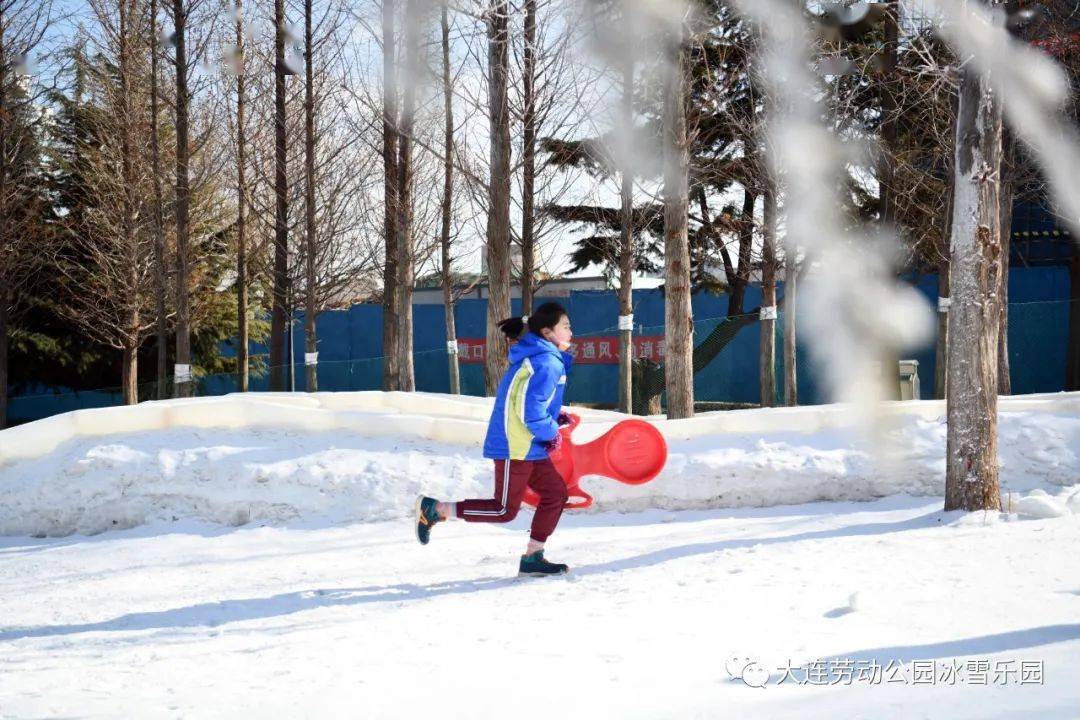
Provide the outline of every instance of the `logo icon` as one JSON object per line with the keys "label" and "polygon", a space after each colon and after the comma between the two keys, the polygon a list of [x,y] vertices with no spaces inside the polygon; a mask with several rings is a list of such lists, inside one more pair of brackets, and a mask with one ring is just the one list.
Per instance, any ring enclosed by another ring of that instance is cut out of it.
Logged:
{"label": "logo icon", "polygon": [[748,687],[764,688],[770,679],[770,671],[753,658],[745,655],[732,655],[725,662],[725,669],[731,679],[742,680]]}

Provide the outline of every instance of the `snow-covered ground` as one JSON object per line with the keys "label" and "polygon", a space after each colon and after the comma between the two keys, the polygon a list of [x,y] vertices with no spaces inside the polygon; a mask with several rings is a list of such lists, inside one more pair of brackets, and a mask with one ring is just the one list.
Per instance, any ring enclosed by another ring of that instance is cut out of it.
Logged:
{"label": "snow-covered ground", "polygon": [[[419,547],[405,522],[227,528],[187,522],[58,540],[4,540],[0,548],[3,627],[0,633],[0,715],[7,717],[274,717],[409,718],[421,713],[447,718],[634,717],[1075,718],[1080,707],[1076,669],[1080,656],[1080,528],[1075,517],[1011,522],[941,512],[938,499],[899,496],[868,503],[823,503],[769,508],[570,516],[549,544],[549,556],[575,565],[566,579],[519,580],[512,577],[525,535],[527,512],[507,528],[453,523],[437,527],[430,546]],[[777,669],[818,659],[850,660],[865,669],[905,663],[899,677],[800,685]],[[972,673],[915,685],[913,661],[933,661],[941,674],[955,662],[987,662],[986,685],[971,685]],[[729,677],[731,657],[753,659],[774,674],[763,689]]]}
{"label": "snow-covered ground", "polygon": [[[286,422],[167,423],[163,429],[80,432],[0,468],[0,717],[548,717],[830,717],[895,718],[1078,717],[1080,711],[1080,441],[1075,394],[1037,406],[1003,403],[1001,419],[1002,476],[1012,513],[942,513],[944,426],[928,404],[898,415],[879,439],[895,448],[891,463],[875,463],[868,439],[835,422],[813,422],[786,409],[663,425],[672,445],[669,466],[655,482],[634,489],[598,479],[585,485],[598,499],[598,512],[567,515],[548,545],[548,556],[574,567],[567,578],[517,580],[514,576],[531,514],[524,512],[508,526],[449,523],[437,526],[430,546],[417,545],[407,514],[420,488],[450,498],[489,493],[491,471],[468,436],[436,440],[410,430],[445,415],[402,416],[400,408],[368,408],[352,433],[335,422],[314,430]],[[30,426],[0,433],[0,458],[24,451]],[[465,403],[454,424],[482,426],[483,406]],[[597,412],[579,430],[586,437],[601,431],[612,418]]]}

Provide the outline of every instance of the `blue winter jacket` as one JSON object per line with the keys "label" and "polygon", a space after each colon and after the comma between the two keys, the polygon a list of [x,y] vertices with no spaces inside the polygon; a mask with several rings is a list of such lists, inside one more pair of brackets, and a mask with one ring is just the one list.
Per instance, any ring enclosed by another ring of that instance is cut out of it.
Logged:
{"label": "blue winter jacket", "polygon": [[548,457],[543,443],[554,438],[558,431],[557,418],[561,410],[567,374],[572,362],[572,355],[562,352],[551,342],[531,332],[527,332],[509,350],[510,366],[500,383],[483,448],[484,457],[493,459],[538,460]]}

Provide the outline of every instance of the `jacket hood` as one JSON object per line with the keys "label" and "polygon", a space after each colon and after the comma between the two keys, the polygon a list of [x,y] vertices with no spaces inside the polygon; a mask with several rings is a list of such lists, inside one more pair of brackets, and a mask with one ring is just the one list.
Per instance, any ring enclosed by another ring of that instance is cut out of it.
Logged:
{"label": "jacket hood", "polygon": [[556,346],[549,341],[531,332],[526,332],[509,350],[509,359],[512,364],[516,364],[526,358],[545,353],[551,353],[558,357],[559,352]]}

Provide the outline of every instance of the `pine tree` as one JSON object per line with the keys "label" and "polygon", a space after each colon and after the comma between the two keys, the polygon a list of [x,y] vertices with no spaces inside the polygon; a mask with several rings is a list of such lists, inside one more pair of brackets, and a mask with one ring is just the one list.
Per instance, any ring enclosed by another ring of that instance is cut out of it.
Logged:
{"label": "pine tree", "polygon": [[40,114],[35,111],[33,99],[28,93],[26,78],[17,72],[10,41],[22,42],[24,38],[11,38],[11,29],[3,24],[9,22],[12,8],[6,7],[9,18],[0,13],[0,428],[5,427],[7,420],[7,386],[14,378],[9,374],[10,346],[12,337],[18,345],[27,338],[24,330],[20,341],[20,319],[33,305],[35,292],[43,289],[42,259],[47,255],[49,233],[45,223],[48,201],[46,194],[46,179],[41,159],[43,127]]}
{"label": "pine tree", "polygon": [[[762,183],[762,166],[744,156],[745,127],[753,124],[761,109],[754,104],[750,79],[747,30],[725,4],[701,3],[704,16],[699,22],[709,30],[697,33],[687,47],[690,218],[689,237],[693,291],[726,291],[739,298],[749,280],[748,267],[738,271],[727,247],[727,237],[738,236],[739,256],[749,262],[753,225],[736,218],[733,207],[726,205],[716,212],[709,207],[710,199],[723,196],[736,186],[748,187],[755,196]],[[661,178],[663,107],[655,90],[656,76],[646,68],[637,74],[634,104],[639,122],[634,128],[613,131],[601,136],[570,140],[545,137],[540,143],[548,164],[558,168],[581,168],[598,180],[617,180],[626,164],[622,148],[628,148],[634,179],[654,182]],[[571,257],[573,272],[595,265],[611,278],[618,272],[623,221],[619,206],[549,205],[542,210],[558,221],[592,231],[578,239]],[[648,202],[635,205],[631,214],[634,243],[634,267],[638,272],[657,273],[663,262],[663,204]],[[732,314],[741,313],[741,300],[732,304]],[[717,280],[717,266],[724,267],[724,281]]]}
{"label": "pine tree", "polygon": [[[693,39],[686,43],[685,57],[688,151],[688,240],[691,292],[729,292],[729,318],[720,324],[693,351],[692,366],[695,371],[710,363],[742,328],[758,319],[743,312],[743,296],[749,283],[753,234],[752,202],[738,218],[730,204],[715,213],[710,207],[710,199],[720,197],[738,185],[752,201],[764,186],[762,164],[756,151],[754,129],[762,109],[754,94],[749,65],[749,39],[747,29],[723,2],[700,2],[701,14],[689,29]],[[602,136],[571,140],[546,138],[540,143],[548,164],[558,167],[581,168],[597,179],[614,181],[628,173],[640,181],[658,181],[662,174],[663,105],[656,91],[655,68],[645,68],[637,76],[633,102],[638,123],[633,128],[619,128]],[[578,240],[571,258],[575,272],[597,264],[610,279],[619,273],[627,231],[632,235],[633,270],[658,273],[664,253],[664,205],[655,202],[638,203],[625,213],[623,208],[583,204],[546,206],[543,211],[562,223],[586,228],[589,233]],[[636,360],[633,379],[634,413],[659,412],[659,395],[666,382],[666,369],[644,360]],[[618,23],[626,7],[612,2],[613,23]],[[727,248],[729,238],[738,243],[738,267]],[[615,53],[620,59],[638,52],[636,47]],[[719,281],[717,267],[722,267],[724,279]]]}

